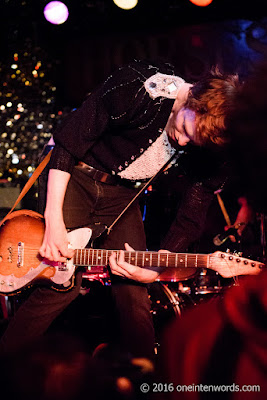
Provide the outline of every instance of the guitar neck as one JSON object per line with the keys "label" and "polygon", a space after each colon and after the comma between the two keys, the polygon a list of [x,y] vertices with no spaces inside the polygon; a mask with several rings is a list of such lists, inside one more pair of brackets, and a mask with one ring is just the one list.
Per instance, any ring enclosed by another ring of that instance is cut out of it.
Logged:
{"label": "guitar neck", "polygon": [[[196,268],[209,267],[209,255],[203,254],[172,253],[167,253],[142,251],[124,251],[124,255],[125,261],[131,264],[142,267],[176,267],[187,268],[185,267]],[[119,250],[113,250],[93,249],[76,249],[73,262],[76,266],[105,266],[108,264],[108,260],[111,254],[115,252],[118,260],[119,254]]]}

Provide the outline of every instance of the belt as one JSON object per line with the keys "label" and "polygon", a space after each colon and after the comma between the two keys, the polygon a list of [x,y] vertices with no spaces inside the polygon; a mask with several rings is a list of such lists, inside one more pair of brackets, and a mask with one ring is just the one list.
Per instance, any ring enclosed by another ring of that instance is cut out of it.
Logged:
{"label": "belt", "polygon": [[111,175],[107,173],[96,169],[88,165],[83,162],[79,162],[77,166],[77,168],[84,170],[85,173],[93,179],[100,182],[108,184],[115,185],[119,183],[121,179],[119,177]]}
{"label": "belt", "polygon": [[120,178],[119,176],[115,175],[114,176],[105,172],[96,169],[88,165],[83,162],[79,162],[76,168],[83,170],[84,172],[94,180],[111,185],[121,185],[132,189],[136,189],[139,188],[145,184],[145,182],[139,183],[137,185],[136,181],[132,181],[127,179]]}

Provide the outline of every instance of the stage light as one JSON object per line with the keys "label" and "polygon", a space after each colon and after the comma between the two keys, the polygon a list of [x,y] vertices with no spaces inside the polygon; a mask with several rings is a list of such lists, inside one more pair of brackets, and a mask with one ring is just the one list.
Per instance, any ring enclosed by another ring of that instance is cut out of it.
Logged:
{"label": "stage light", "polygon": [[113,0],[114,3],[120,8],[127,10],[134,8],[137,5],[138,1],[139,0]]}
{"label": "stage light", "polygon": [[45,6],[44,11],[44,15],[47,21],[53,24],[58,25],[64,23],[68,18],[69,13],[68,10],[67,6],[63,3],[59,1],[51,1]]}
{"label": "stage light", "polygon": [[204,7],[209,5],[214,0],[188,0],[195,5]]}

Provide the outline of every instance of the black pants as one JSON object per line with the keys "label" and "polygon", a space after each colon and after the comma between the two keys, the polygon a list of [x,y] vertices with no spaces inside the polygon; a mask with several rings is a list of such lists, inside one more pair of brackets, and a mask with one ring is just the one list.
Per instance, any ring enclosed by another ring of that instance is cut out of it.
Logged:
{"label": "black pants", "polygon": [[[96,222],[102,223],[109,226],[135,194],[135,190],[121,186],[109,185],[95,181],[88,177],[82,169],[75,168],[67,189],[63,208],[65,224],[69,228],[75,228]],[[153,358],[154,352],[154,329],[150,309],[150,305],[146,285],[137,283],[129,280],[116,277],[112,277],[112,294],[119,323],[119,336],[116,340],[123,351],[128,351],[132,356]],[[44,333],[56,317],[78,296],[81,283],[81,273],[77,273],[76,286],[68,292],[57,292],[45,287],[40,287],[33,291],[29,298],[22,304],[9,324],[1,340],[2,349],[9,350]],[[100,238],[99,243],[104,249],[124,249],[124,243],[128,242],[135,250],[146,250],[146,242],[142,218],[138,202],[134,203],[116,224],[109,235]]]}

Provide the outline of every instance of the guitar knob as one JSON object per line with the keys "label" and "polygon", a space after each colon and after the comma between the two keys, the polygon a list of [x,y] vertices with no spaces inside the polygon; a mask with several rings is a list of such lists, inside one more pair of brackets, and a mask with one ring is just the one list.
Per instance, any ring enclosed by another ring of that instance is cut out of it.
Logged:
{"label": "guitar knob", "polygon": [[229,256],[229,260],[233,260],[233,256]]}
{"label": "guitar knob", "polygon": [[253,261],[251,264],[252,267],[255,267],[256,265]]}
{"label": "guitar knob", "polygon": [[248,263],[248,261],[246,260],[244,260],[244,264],[247,265]]}
{"label": "guitar knob", "polygon": [[242,261],[238,258],[236,260],[236,262],[240,263],[238,262]]}

